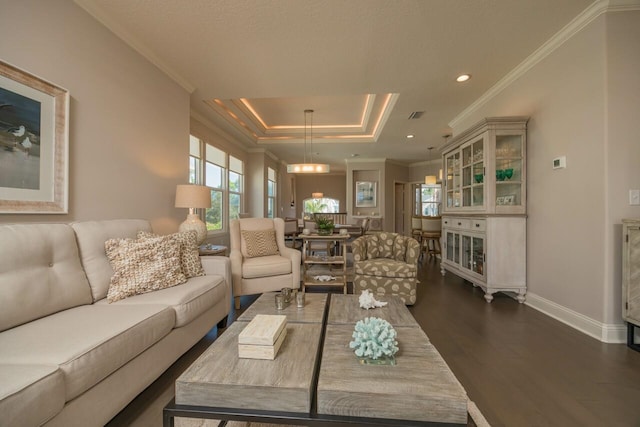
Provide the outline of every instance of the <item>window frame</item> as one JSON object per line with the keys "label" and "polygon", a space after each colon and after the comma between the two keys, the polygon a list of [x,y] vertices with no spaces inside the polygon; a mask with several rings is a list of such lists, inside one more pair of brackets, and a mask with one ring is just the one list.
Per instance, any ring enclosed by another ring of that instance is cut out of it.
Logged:
{"label": "window frame", "polygon": [[265,218],[275,218],[277,214],[276,209],[277,211],[277,174],[275,170],[271,167],[267,167],[267,179],[266,184],[267,184],[265,212]]}
{"label": "window frame", "polygon": [[[207,225],[207,234],[212,235],[225,233],[229,232],[229,224],[233,216],[231,212],[232,207],[231,196],[239,196],[238,215],[244,207],[244,187],[245,183],[244,168],[245,161],[230,154],[220,147],[194,135],[190,135],[189,164],[189,183],[200,185],[206,185],[212,193],[212,206],[218,196],[220,203],[220,228],[210,229],[207,220],[207,211],[214,208],[198,209],[199,216]],[[221,169],[219,186],[210,186],[211,182],[207,183],[207,164]],[[236,191],[230,190],[231,173],[239,174],[240,188]],[[218,153],[217,159],[207,159],[207,147],[213,149],[212,153]],[[238,162],[240,171],[232,170],[230,166],[234,161]],[[199,152],[194,153],[195,149]]]}
{"label": "window frame", "polygon": [[[413,187],[413,204],[412,208],[414,216],[441,216],[442,198],[442,183],[433,184],[417,183]],[[435,199],[433,200],[424,200],[425,195],[424,190],[432,188],[436,190]],[[432,206],[430,208],[426,206]]]}

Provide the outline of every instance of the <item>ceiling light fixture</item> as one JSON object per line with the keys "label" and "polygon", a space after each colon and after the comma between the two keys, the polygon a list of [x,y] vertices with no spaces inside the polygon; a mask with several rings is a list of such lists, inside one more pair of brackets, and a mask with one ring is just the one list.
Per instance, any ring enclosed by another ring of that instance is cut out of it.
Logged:
{"label": "ceiling light fixture", "polygon": [[[313,130],[313,114],[314,110],[306,109],[304,111],[305,117],[304,140],[304,163],[292,164],[287,165],[287,173],[327,173],[331,170],[329,164],[313,163],[313,138],[312,134]],[[308,117],[309,119],[310,153],[310,163],[307,163],[306,155],[307,151],[307,127]]]}
{"label": "ceiling light fixture", "polygon": [[409,134],[405,137],[408,139],[412,139],[415,138],[415,135],[413,134]]}
{"label": "ceiling light fixture", "polygon": [[[429,175],[425,176],[425,184],[428,185],[435,185],[437,182],[437,177],[434,175]],[[429,156],[428,160],[430,160],[431,156],[431,154],[430,156],[431,150],[435,147],[428,147],[429,152]]]}
{"label": "ceiling light fixture", "polygon": [[463,82],[468,81],[471,77],[471,75],[469,74],[461,74],[463,75],[459,75],[456,79],[457,82]]}

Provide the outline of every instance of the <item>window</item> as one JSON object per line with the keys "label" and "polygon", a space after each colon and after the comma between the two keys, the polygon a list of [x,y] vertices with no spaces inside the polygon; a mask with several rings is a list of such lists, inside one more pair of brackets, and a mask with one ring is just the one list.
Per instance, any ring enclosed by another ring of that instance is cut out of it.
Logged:
{"label": "window", "polygon": [[436,216],[440,215],[441,191],[441,185],[439,184],[432,185],[422,184],[414,184],[414,203],[413,214],[417,216]]}
{"label": "window", "polygon": [[240,160],[230,155],[229,160],[229,220],[235,219],[239,218],[239,214],[241,211],[241,205],[243,190],[243,162]]}
{"label": "window", "polygon": [[268,168],[267,191],[267,218],[274,218],[275,212],[276,206],[275,208],[276,194],[276,173],[272,168]]}
{"label": "window", "polygon": [[211,208],[205,209],[205,221],[208,231],[221,231],[227,228],[226,225],[230,219],[237,218],[242,207],[243,191],[243,161],[234,157],[219,149],[193,136],[190,136],[189,165],[189,182],[194,184],[205,185],[211,189]]}
{"label": "window", "polygon": [[330,198],[311,198],[303,200],[303,216],[306,220],[312,218],[312,213],[336,213],[340,212],[339,207],[339,200]]}

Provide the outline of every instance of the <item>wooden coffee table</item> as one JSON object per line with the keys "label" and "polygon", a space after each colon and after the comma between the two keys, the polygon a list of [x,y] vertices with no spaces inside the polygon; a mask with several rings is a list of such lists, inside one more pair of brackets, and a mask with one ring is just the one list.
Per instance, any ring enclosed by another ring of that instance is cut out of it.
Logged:
{"label": "wooden coffee table", "polygon": [[[320,322],[312,321],[296,312],[278,313],[288,315],[287,336],[275,360],[238,359],[237,337],[255,314],[271,314],[273,294],[261,296],[254,310],[247,310],[246,321],[235,321],[176,381],[176,397],[164,410],[164,427],[173,427],[174,417],[207,418],[311,426],[365,425],[376,426],[406,426],[467,425],[467,396],[461,385],[401,301],[395,297],[380,298],[391,303],[386,307],[365,311],[359,308],[357,296],[332,294],[320,299],[312,298],[313,307],[322,302],[325,308]],[[368,316],[382,317],[389,321],[397,331],[400,350],[396,355],[396,366],[361,365],[348,345],[356,321]],[[313,294],[307,294],[307,302]]]}

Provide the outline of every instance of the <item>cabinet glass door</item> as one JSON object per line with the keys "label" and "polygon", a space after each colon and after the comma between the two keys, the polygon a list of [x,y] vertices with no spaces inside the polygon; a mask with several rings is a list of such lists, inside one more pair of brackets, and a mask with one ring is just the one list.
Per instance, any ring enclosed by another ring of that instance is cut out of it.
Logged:
{"label": "cabinet glass door", "polygon": [[460,152],[458,151],[447,156],[445,161],[446,175],[446,199],[447,207],[457,207],[461,206],[461,198],[460,189],[461,185],[460,166]]}
{"label": "cabinet glass door", "polygon": [[460,234],[451,232],[452,231],[446,231],[446,259],[459,265],[460,259]]}
{"label": "cabinet glass door", "polygon": [[463,146],[461,150],[462,160],[461,172],[462,180],[462,206],[467,207],[480,207],[484,206],[484,140],[480,138]]}
{"label": "cabinet glass door", "polygon": [[471,235],[462,235],[462,261],[461,266],[482,276],[484,275],[484,238],[482,237]]}
{"label": "cabinet glass door", "polygon": [[484,246],[484,238],[473,236],[472,239],[471,250],[472,248],[472,264],[471,269],[476,273],[482,276],[484,275],[484,262],[485,258],[484,253],[485,253]]}
{"label": "cabinet glass door", "polygon": [[522,206],[524,161],[523,156],[523,139],[522,135],[496,135],[495,163],[496,185],[496,206]]}
{"label": "cabinet glass door", "polygon": [[472,246],[471,242],[472,238],[468,235],[462,235],[462,261],[461,266],[467,269],[471,270],[472,262],[472,249],[471,251]]}

